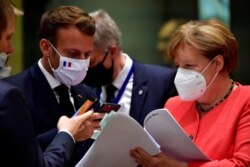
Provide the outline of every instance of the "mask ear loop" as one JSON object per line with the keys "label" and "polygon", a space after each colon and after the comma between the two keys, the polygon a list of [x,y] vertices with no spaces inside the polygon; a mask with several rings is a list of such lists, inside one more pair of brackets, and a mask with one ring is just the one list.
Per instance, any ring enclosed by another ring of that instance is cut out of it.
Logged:
{"label": "mask ear loop", "polygon": [[53,72],[55,70],[52,66],[49,58],[48,57],[48,62],[50,67],[52,70]]}
{"label": "mask ear loop", "polygon": [[208,64],[202,71],[201,74],[204,73],[204,72],[210,65],[214,60],[216,58],[214,57]]}
{"label": "mask ear loop", "polygon": [[[60,54],[50,41],[48,41],[50,45],[56,53],[60,56],[62,56]],[[55,70],[52,66],[49,58],[48,57],[48,62],[50,67],[52,70],[53,72]]]}
{"label": "mask ear loop", "polygon": [[[217,71],[215,75],[209,84],[208,84],[206,88],[207,90],[216,78],[218,74],[218,73]],[[215,58],[215,56],[203,70],[201,73],[202,74],[210,65],[214,60]]]}
{"label": "mask ear loop", "polygon": [[61,55],[58,51],[53,45],[50,41],[48,41],[55,52],[61,57]]}
{"label": "mask ear loop", "polygon": [[105,51],[105,54],[103,60],[101,61],[102,65],[106,59],[109,52],[107,51],[109,50]]}
{"label": "mask ear loop", "polygon": [[213,78],[206,88],[207,90],[216,78],[218,74],[218,72],[216,72],[215,76]]}

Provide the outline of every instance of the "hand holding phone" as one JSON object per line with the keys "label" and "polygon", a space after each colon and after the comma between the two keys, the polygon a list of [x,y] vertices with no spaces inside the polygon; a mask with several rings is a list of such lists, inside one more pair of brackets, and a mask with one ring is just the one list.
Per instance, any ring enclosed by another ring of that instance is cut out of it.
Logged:
{"label": "hand holding phone", "polygon": [[121,105],[120,104],[110,103],[106,103],[102,104],[102,105],[99,111],[101,113],[108,113],[112,111],[118,111],[120,109]]}
{"label": "hand holding phone", "polygon": [[79,109],[73,116],[80,115],[84,113],[90,109],[93,104],[97,101],[97,98],[93,97],[89,97]]}

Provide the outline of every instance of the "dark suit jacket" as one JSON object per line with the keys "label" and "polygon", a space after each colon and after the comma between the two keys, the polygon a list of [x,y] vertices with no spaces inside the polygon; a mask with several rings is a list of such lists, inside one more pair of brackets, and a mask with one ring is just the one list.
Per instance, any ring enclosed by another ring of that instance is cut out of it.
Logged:
{"label": "dark suit jacket", "polygon": [[[21,89],[28,103],[28,106],[31,107],[31,115],[34,122],[35,131],[38,136],[39,142],[43,149],[45,149],[51,141],[57,132],[57,123],[62,113],[61,109],[53,92],[47,80],[37,64],[35,64],[23,72],[17,75],[3,79],[6,81],[11,83],[15,85]],[[79,84],[71,87],[72,96],[73,96],[76,109],[78,109],[86,100],[94,95],[92,91],[86,86]],[[77,152],[81,152],[79,149]]]}
{"label": "dark suit jacket", "polygon": [[11,167],[17,166],[24,167],[33,167],[56,166],[63,166],[68,163],[69,160],[74,148],[74,143],[70,136],[66,132],[58,133],[51,144],[43,154],[39,146],[35,135],[33,126],[29,112],[26,104],[22,95],[19,90],[15,87],[7,83],[0,81],[0,158],[1,164]]}
{"label": "dark suit jacket", "polygon": [[[153,110],[159,108],[163,108],[167,100],[171,97],[177,95],[177,92],[174,84],[174,80],[176,72],[176,69],[156,65],[144,64],[140,63],[133,59],[134,65],[134,77],[132,95],[130,112],[130,116],[134,118],[138,122],[142,125],[147,114]],[[101,88],[95,88],[91,88],[96,92],[96,96],[99,96],[98,90]],[[96,110],[99,110],[98,106],[95,106]]]}
{"label": "dark suit jacket", "polygon": [[130,115],[142,125],[147,114],[153,110],[164,107],[164,105],[168,99],[173,96],[178,95],[174,84],[174,80],[176,72],[176,70],[174,69],[161,66],[146,64],[139,63],[134,60],[134,78],[132,94],[130,113]]}

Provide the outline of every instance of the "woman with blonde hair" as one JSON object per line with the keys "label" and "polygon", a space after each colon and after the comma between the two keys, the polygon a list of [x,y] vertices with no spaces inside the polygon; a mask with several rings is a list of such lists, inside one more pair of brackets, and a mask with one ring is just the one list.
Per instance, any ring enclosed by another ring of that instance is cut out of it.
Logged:
{"label": "woman with blonde hair", "polygon": [[231,79],[230,74],[236,69],[238,61],[238,45],[234,36],[226,26],[217,20],[209,20],[205,21],[192,21],[188,22],[182,26],[175,32],[171,38],[168,51],[170,56],[178,67],[178,70],[174,81],[179,95],[168,100],[165,105],[186,133],[193,141],[212,161],[194,161],[182,162],[177,160],[166,153],[161,153],[151,156],[141,148],[136,148],[131,151],[131,156],[144,167],[161,167],[165,166],[170,167],[192,167],[196,166],[205,167],[243,167],[250,166],[250,86],[244,86],[238,82]]}

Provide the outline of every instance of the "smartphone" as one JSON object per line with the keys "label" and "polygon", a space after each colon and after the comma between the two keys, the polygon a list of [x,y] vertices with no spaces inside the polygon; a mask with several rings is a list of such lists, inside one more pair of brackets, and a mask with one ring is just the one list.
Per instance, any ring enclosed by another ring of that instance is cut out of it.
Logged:
{"label": "smartphone", "polygon": [[102,104],[102,105],[99,111],[101,113],[108,113],[112,111],[118,111],[120,109],[121,105],[120,104],[110,103],[106,103]]}

